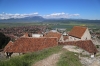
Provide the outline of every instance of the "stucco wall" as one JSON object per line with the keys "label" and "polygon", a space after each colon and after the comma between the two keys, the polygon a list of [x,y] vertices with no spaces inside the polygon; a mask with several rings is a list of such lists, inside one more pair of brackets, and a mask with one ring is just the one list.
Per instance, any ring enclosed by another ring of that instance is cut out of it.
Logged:
{"label": "stucco wall", "polygon": [[69,41],[74,41],[81,40],[81,39],[71,36],[69,36]]}
{"label": "stucco wall", "polygon": [[32,34],[32,37],[38,37],[36,38],[43,37],[43,35],[41,34]]}
{"label": "stucco wall", "polygon": [[83,40],[91,40],[91,36],[89,30],[88,29],[88,27],[81,38]]}

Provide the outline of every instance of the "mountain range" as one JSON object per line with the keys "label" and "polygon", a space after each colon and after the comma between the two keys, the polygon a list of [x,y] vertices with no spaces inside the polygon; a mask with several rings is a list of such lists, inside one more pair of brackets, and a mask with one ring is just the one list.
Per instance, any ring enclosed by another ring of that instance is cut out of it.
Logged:
{"label": "mountain range", "polygon": [[0,23],[4,22],[2,23],[7,22],[5,23],[14,22],[20,22],[18,23],[23,22],[67,22],[71,21],[78,22],[95,22],[93,23],[98,22],[100,22],[100,20],[95,20],[81,19],[73,19],[71,18],[67,19],[69,18],[64,18],[52,19],[48,19],[44,18],[41,16],[27,16],[29,17],[20,18],[16,18],[4,19],[0,19]]}
{"label": "mountain range", "polygon": [[0,19],[0,22],[40,22],[44,20],[45,19],[41,16],[33,16],[29,17],[21,18],[16,18],[4,19]]}

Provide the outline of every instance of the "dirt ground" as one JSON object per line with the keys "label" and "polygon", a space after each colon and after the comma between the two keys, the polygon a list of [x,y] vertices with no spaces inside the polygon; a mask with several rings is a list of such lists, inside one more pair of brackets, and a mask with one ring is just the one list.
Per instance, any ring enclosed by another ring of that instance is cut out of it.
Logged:
{"label": "dirt ground", "polygon": [[[56,64],[59,60],[57,59],[59,59],[62,52],[60,52],[55,54],[54,54],[48,57],[47,58],[37,62],[33,65],[31,66],[56,66]],[[87,57],[81,57],[80,55],[79,59],[80,57],[80,62],[81,62],[83,66],[100,66],[100,56],[94,57],[95,58]],[[81,53],[83,50],[80,48],[76,49],[78,48],[75,46],[67,46],[69,45],[65,46],[62,48],[68,51],[79,53]]]}
{"label": "dirt ground", "polygon": [[0,60],[5,59],[6,59],[6,57],[4,53],[2,52],[0,52]]}
{"label": "dirt ground", "polygon": [[[93,58],[89,57],[83,57],[79,56],[80,60],[80,61],[83,65],[84,66],[100,66],[100,56],[97,56]],[[76,49],[76,46],[72,46],[68,45],[70,46],[67,45],[63,47],[63,48],[68,50],[72,52],[81,53],[82,53],[83,50],[80,48]],[[90,55],[89,54],[89,56],[90,56]]]}
{"label": "dirt ground", "polygon": [[59,52],[59,53],[51,55],[52,56],[47,57],[47,58],[35,63],[35,64],[31,66],[56,66],[56,62],[57,64],[59,57],[60,59],[61,52]]}

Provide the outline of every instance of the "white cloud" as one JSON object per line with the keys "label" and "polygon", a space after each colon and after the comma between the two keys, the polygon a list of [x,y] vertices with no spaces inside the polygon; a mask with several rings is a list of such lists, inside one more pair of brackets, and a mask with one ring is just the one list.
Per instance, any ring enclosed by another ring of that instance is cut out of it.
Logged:
{"label": "white cloud", "polygon": [[69,16],[80,16],[80,14],[72,14]]}
{"label": "white cloud", "polygon": [[77,17],[81,15],[79,14],[72,14],[61,12],[63,13],[54,13],[47,15],[42,16],[45,18],[66,18]]}
{"label": "white cloud", "polygon": [[49,14],[52,16],[61,16],[66,14],[63,12],[61,13],[57,13]]}
{"label": "white cloud", "polygon": [[41,16],[45,18],[66,18],[77,17],[81,15],[79,14],[71,14],[62,12],[60,13],[54,13],[46,15],[39,15],[39,13],[38,12],[27,14],[20,14],[18,13],[14,14],[6,13],[2,12],[4,13],[0,14],[0,19],[4,19],[17,18],[22,18],[27,17],[31,16],[29,17],[34,16]]}
{"label": "white cloud", "polygon": [[38,14],[38,12],[27,14],[20,14],[16,13],[16,14],[4,13],[4,11],[1,15],[0,13],[0,19],[4,19],[17,18],[21,18],[28,17],[31,16],[29,17],[33,16],[37,16]]}

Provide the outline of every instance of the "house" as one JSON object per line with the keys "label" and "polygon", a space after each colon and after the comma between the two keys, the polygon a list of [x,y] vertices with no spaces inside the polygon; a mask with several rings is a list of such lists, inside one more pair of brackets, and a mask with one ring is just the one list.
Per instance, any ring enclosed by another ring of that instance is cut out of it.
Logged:
{"label": "house", "polygon": [[32,37],[38,37],[36,38],[43,37],[43,34],[32,34]]}
{"label": "house", "polygon": [[10,58],[12,54],[12,52],[9,52],[8,49],[10,49],[13,44],[12,40],[11,42],[10,40],[9,42],[5,47],[3,51],[5,52],[6,50],[6,54],[7,56],[5,57]]}
{"label": "house", "polygon": [[57,31],[61,33],[65,33],[64,32],[66,33],[66,29],[62,28],[57,28]]}
{"label": "house", "polygon": [[64,35],[60,38],[62,38],[62,41],[57,42],[61,45],[63,44],[64,45],[72,45],[77,46],[83,49],[92,55],[91,56],[91,57],[95,57],[93,56],[98,52],[96,48],[91,39],[91,36],[88,28],[87,27],[79,26],[74,26],[70,32],[69,31],[68,35]]}
{"label": "house", "polygon": [[7,49],[9,49],[13,44],[12,40],[11,42],[10,40],[6,46],[5,45],[4,51],[8,52]]}
{"label": "house", "polygon": [[[18,39],[13,43],[13,46],[12,44],[11,46],[9,42],[6,47],[3,49],[5,49],[4,52],[8,53],[9,54],[11,55],[10,56],[14,54],[15,54],[20,55],[20,54],[32,52],[44,49],[50,47],[57,46],[58,45],[58,41],[56,37],[43,37],[39,38],[27,37],[22,37]],[[9,44],[10,45],[10,49],[9,46]],[[13,54],[11,54],[9,53],[13,53]]]}
{"label": "house", "polygon": [[56,31],[52,30],[53,31],[49,31],[49,32],[44,34],[44,37],[57,37],[59,42],[62,34]]}
{"label": "house", "polygon": [[91,36],[89,31],[87,27],[79,26],[74,26],[70,32],[69,33],[69,41],[84,40],[91,40]]}
{"label": "house", "polygon": [[63,39],[64,41],[68,41],[69,37],[70,36],[63,35]]}

